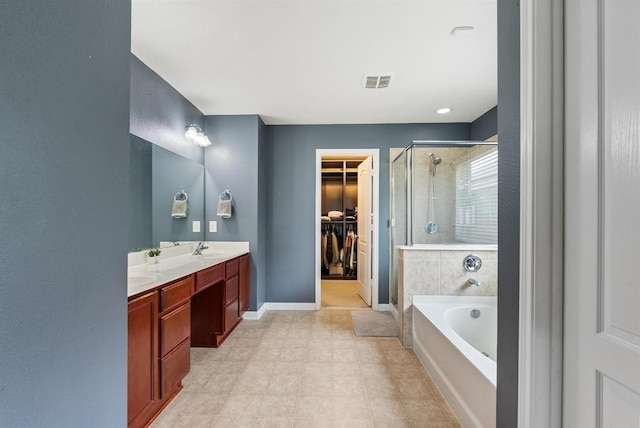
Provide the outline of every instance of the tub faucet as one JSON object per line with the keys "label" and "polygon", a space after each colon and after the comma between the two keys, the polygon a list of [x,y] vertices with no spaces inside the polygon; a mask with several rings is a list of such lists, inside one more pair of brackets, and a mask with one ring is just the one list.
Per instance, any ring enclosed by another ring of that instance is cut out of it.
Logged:
{"label": "tub faucet", "polygon": [[467,284],[479,287],[483,284],[473,278],[469,278],[467,281]]}
{"label": "tub faucet", "polygon": [[208,249],[208,247],[204,245],[204,242],[199,242],[197,246],[197,247],[193,253],[193,255],[201,255],[203,250]]}

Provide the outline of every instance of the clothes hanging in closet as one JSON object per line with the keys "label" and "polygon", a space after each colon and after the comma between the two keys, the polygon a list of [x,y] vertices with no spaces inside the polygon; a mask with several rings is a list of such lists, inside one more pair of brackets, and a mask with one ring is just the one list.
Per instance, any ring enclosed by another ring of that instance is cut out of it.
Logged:
{"label": "clothes hanging in closet", "polygon": [[346,236],[345,243],[345,247],[344,264],[347,275],[355,275],[356,269],[357,240],[357,235],[352,231],[354,230],[349,230]]}
{"label": "clothes hanging in closet", "polygon": [[336,232],[335,228],[331,231],[332,243],[332,263],[335,263],[333,264],[339,263],[340,259],[340,253],[341,239],[339,239],[339,235]]}
{"label": "clothes hanging in closet", "polygon": [[323,268],[327,269],[329,268],[329,264],[327,256],[327,246],[328,238],[326,233],[322,233],[321,240],[321,261]]}

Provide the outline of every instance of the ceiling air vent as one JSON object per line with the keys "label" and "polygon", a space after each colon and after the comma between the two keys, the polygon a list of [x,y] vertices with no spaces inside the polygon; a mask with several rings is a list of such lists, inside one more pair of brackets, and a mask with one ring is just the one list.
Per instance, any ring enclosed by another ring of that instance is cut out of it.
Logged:
{"label": "ceiling air vent", "polygon": [[382,74],[370,75],[365,75],[363,78],[363,83],[365,88],[370,89],[380,89],[389,87],[391,80],[393,76],[393,73],[380,73]]}

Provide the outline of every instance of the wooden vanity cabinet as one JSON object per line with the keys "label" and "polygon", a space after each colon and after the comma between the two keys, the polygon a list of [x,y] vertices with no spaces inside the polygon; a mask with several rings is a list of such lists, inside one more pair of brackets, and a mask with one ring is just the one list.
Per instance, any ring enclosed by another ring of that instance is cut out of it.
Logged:
{"label": "wooden vanity cabinet", "polygon": [[154,291],[132,300],[128,303],[128,426],[143,426],[157,411],[160,398],[159,378],[158,341],[158,292]]}
{"label": "wooden vanity cabinet", "polygon": [[241,316],[248,310],[249,304],[249,293],[250,257],[248,253],[244,255],[239,257],[239,316]]}
{"label": "wooden vanity cabinet", "polygon": [[190,344],[191,294],[193,287],[193,279],[190,275],[129,301],[128,306],[128,427],[145,427],[181,388],[181,381],[190,370]]}
{"label": "wooden vanity cabinet", "polygon": [[171,282],[137,297],[130,298],[128,306],[128,427],[146,427],[182,388],[182,380],[190,370],[190,346],[219,347],[242,319],[242,314],[248,309],[249,289],[249,255],[247,254],[199,271]]}
{"label": "wooden vanity cabinet", "polygon": [[219,347],[242,319],[240,309],[240,257],[238,257],[197,273],[195,289],[200,291],[192,297],[191,330],[191,345],[195,347]]}

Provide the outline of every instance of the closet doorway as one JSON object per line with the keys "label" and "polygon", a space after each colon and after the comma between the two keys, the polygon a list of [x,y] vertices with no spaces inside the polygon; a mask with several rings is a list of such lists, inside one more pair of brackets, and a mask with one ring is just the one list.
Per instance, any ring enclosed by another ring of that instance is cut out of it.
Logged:
{"label": "closet doorway", "polygon": [[364,308],[370,307],[378,311],[378,283],[379,175],[379,149],[316,149],[316,236],[315,309],[323,307]]}

